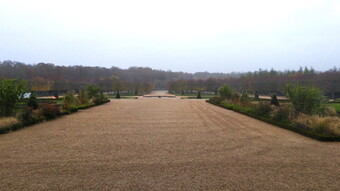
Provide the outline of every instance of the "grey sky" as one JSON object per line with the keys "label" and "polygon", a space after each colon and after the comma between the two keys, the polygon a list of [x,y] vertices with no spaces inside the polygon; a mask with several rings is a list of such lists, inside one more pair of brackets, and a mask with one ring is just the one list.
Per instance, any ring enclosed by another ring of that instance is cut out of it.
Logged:
{"label": "grey sky", "polygon": [[127,68],[131,66],[146,66],[156,69],[191,72],[205,71],[216,72],[249,71],[274,68],[278,70],[291,69],[297,69],[301,66],[310,66],[322,71],[340,66],[340,1],[334,0],[286,0],[282,1],[266,0],[210,1],[190,0],[173,0],[169,1],[153,0],[136,1],[70,0],[47,1],[43,0],[0,0],[0,60],[13,60],[28,63],[48,62],[60,65],[79,65]]}

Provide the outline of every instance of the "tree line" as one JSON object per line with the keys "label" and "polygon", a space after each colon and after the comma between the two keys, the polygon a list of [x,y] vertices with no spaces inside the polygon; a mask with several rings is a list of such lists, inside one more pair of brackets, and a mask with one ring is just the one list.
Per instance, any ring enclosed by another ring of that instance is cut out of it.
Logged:
{"label": "tree line", "polygon": [[332,98],[340,97],[340,68],[334,68],[324,72],[317,72],[312,68],[302,67],[298,70],[276,71],[273,69],[269,71],[260,69],[259,71],[244,73],[240,73],[237,77],[233,76],[224,78],[212,78],[196,80],[188,79],[172,80],[174,81],[169,82],[169,90],[177,93],[201,91],[213,92],[217,93],[218,88],[224,84],[228,84],[235,90],[239,92],[267,94],[265,95],[276,93],[274,94],[283,95],[286,84],[297,84],[319,88],[328,96]]}
{"label": "tree line", "polygon": [[156,70],[146,67],[131,67],[127,69],[123,69],[116,67],[107,68],[103,67],[76,66],[60,66],[49,63],[27,64],[20,62],[7,60],[0,62],[0,79],[7,78],[15,78],[24,80],[28,83],[32,90],[38,92],[45,91],[59,91],[78,90],[90,84],[94,84],[99,86],[105,91],[149,91],[153,89],[169,89],[170,91],[185,92],[201,91],[216,92],[218,88],[224,84],[228,84],[236,90],[242,92],[244,91],[252,93],[257,92],[263,94],[275,93],[279,95],[283,93],[284,88],[287,83],[298,83],[302,85],[313,86],[322,89],[329,97],[340,97],[340,68],[334,68],[324,72],[319,72],[307,67],[296,70],[277,71],[273,69],[269,70],[261,70],[253,72],[239,73],[215,73],[203,72],[191,73]]}
{"label": "tree line", "polygon": [[182,72],[177,72],[156,70],[146,67],[131,67],[127,69],[121,69],[117,67],[106,68],[104,67],[93,67],[76,65],[74,66],[59,66],[49,63],[27,64],[20,62],[8,60],[0,62],[0,79],[7,78],[17,78],[27,81],[33,91],[57,91],[78,90],[87,85],[91,84],[95,84],[101,87],[105,91],[117,91],[132,90],[147,91],[153,89],[166,89],[169,81],[183,79],[206,79],[210,77],[218,78],[227,77],[229,74],[217,73],[199,72],[194,74]]}

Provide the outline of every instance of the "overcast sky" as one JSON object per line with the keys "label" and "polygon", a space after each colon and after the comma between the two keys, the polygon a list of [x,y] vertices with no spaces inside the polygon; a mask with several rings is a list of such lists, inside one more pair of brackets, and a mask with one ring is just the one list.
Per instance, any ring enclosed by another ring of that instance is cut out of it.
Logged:
{"label": "overcast sky", "polygon": [[320,71],[327,70],[335,66],[340,68],[340,1],[336,0],[225,0],[218,1],[210,0],[138,0],[134,1],[126,0],[115,1],[111,0],[58,0],[54,1],[44,0],[0,0],[0,61],[7,60],[21,61],[29,64],[41,62],[53,63],[57,65],[78,65],[128,68],[132,66],[140,66],[166,70],[191,72],[206,71],[211,72],[254,71],[260,69],[297,69],[301,66],[308,66]]}

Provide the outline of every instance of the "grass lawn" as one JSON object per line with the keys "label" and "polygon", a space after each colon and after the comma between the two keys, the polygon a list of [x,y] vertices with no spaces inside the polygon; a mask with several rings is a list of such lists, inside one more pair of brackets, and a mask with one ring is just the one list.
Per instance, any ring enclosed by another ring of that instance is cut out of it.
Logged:
{"label": "grass lawn", "polygon": [[331,107],[335,108],[335,109],[339,114],[340,112],[340,103],[328,103],[327,105]]}

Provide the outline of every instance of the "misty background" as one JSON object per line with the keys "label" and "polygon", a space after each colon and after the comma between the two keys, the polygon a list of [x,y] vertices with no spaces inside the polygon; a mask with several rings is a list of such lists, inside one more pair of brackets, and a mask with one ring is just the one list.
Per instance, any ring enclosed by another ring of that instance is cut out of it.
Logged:
{"label": "misty background", "polygon": [[11,0],[0,0],[0,60],[14,60],[30,64],[42,62],[68,66],[75,65],[128,68],[132,66],[150,67],[156,69],[189,72],[207,71],[212,72],[243,72],[274,68],[278,70],[293,69],[298,70],[300,66],[312,67],[318,71],[325,71],[339,65],[340,55],[340,2],[335,0],[298,0],[272,1],[268,0],[212,1],[187,0],[159,1],[154,0],[138,1],[107,1],[101,0],[91,1],[65,0],[53,1],[33,0],[29,1]]}

